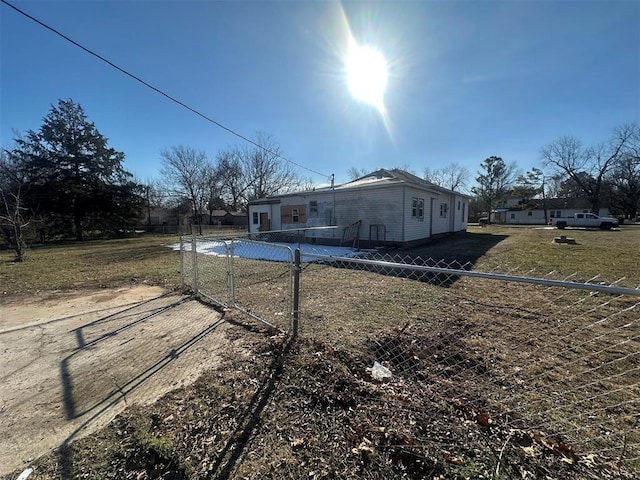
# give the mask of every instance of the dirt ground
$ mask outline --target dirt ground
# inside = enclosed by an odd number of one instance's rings
[[[135,404],[150,404],[168,391],[193,382],[205,369],[219,364],[221,356],[230,341],[225,333],[229,327],[215,310],[179,293],[168,293],[159,287],[137,286],[95,292],[57,293],[30,301],[3,305],[0,317],[0,352],[2,356],[0,372],[0,476],[27,466],[30,461],[58,446],[63,445],[105,425],[126,407]]]

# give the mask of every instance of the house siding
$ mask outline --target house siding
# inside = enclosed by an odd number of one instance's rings
[[[270,222],[269,229],[272,230],[280,230],[280,202],[276,203],[272,203],[253,205],[249,208],[248,219],[249,224],[248,227],[249,233],[259,233],[261,225],[260,220],[262,213],[266,213]],[[258,224],[255,224],[253,220],[254,211],[258,216]]]
[[[502,221],[509,224],[532,225],[544,225],[553,218],[558,217],[573,217],[575,213],[590,213],[592,209],[586,208],[571,209],[567,208],[559,209],[551,208],[547,210],[548,219],[545,221],[544,210],[533,209],[535,210],[516,210],[504,212],[505,219]],[[609,212],[608,208],[601,208],[598,214],[600,216],[609,216]],[[555,215],[558,211],[560,215]],[[554,215],[552,218],[552,211]]]
[[[402,186],[389,186],[388,187],[364,189],[358,192],[336,191],[336,220],[338,225],[345,226],[362,220],[359,238],[367,241],[376,239],[376,231],[382,237],[384,232],[384,239],[378,237],[378,241],[395,242],[403,242],[403,230],[402,213],[403,209],[402,192]]]
[[[249,219],[252,224],[252,212],[268,213],[271,230],[297,229],[335,225],[344,227],[360,221],[359,241],[361,246],[390,245],[416,245],[422,243],[432,236],[466,230],[468,211],[468,197],[430,185],[420,185],[421,180],[414,181],[410,175],[400,173],[396,177],[383,170],[381,176],[365,175],[360,183],[337,186],[334,190],[325,188],[317,190],[259,200],[249,205]],[[338,241],[341,230],[328,229],[308,232],[307,236],[317,239],[324,238]],[[422,200],[422,212],[413,212],[413,199]],[[250,232],[257,232],[259,225],[250,225]],[[298,222],[292,222],[294,208],[296,209]]]

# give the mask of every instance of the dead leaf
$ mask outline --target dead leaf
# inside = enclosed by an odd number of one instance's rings
[[[479,412],[476,417],[476,422],[483,427],[490,427],[493,422],[486,413]]]
[[[583,457],[584,462],[587,466],[592,468],[597,466],[596,458],[596,454],[592,453]]]
[[[463,463],[461,459],[457,457],[452,456],[449,452],[444,452],[444,458],[446,462],[457,465],[461,465]]]
[[[371,445],[371,441],[370,441],[366,438],[365,437],[358,447],[352,449],[352,453],[362,455],[368,455],[373,454],[374,450],[373,449],[370,445]]]
[[[300,446],[304,445],[305,441],[303,438],[295,438],[291,443],[292,448],[296,449],[297,448],[302,447]]]

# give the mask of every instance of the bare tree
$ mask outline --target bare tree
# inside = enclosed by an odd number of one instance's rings
[[[558,198],[562,196],[563,176],[557,173],[553,174],[545,177],[545,183],[546,193],[549,198]]]
[[[630,219],[636,218],[640,213],[640,156],[630,154],[618,162],[609,179],[611,190],[612,207]]]
[[[214,210],[223,209],[226,207],[223,197],[223,180],[220,173],[217,168],[210,168],[206,174],[204,179],[207,193],[207,200],[206,204],[209,214],[209,218],[212,218]]]
[[[367,174],[368,173],[365,168],[361,169],[360,169],[356,167],[350,167],[347,172],[348,176],[349,176],[350,180],[355,180]]]
[[[26,260],[27,243],[25,238],[27,229],[34,218],[33,211],[25,205],[24,191],[27,185],[24,173],[13,157],[3,150],[0,154],[0,226],[9,246],[15,251],[15,261],[20,262]]]
[[[15,252],[15,261],[20,262],[25,260],[27,245],[25,239],[25,230],[31,224],[32,217],[28,208],[24,207],[22,193],[20,187],[14,192],[5,192],[3,189],[0,193],[2,200],[2,206],[0,210],[0,222],[8,242]]]
[[[258,146],[233,147],[219,152],[216,159],[216,170],[220,181],[222,196],[233,209],[245,208],[249,201],[295,190],[302,184],[302,180],[295,171],[291,163],[285,160],[279,145],[271,136],[263,133],[259,133],[254,136],[254,141]]]
[[[454,191],[466,191],[471,174],[467,168],[458,164],[456,161],[444,167],[431,171],[428,167],[424,169],[423,176],[424,179],[438,186]]]
[[[245,191],[250,187],[250,182],[245,176],[241,160],[242,155],[238,148],[232,148],[232,149],[219,152],[216,158],[216,171],[218,176],[221,180],[221,189],[222,197],[227,205],[228,205],[235,211],[244,205]]]
[[[298,187],[301,182],[291,163],[285,161],[280,147],[272,136],[259,132],[254,140],[261,148],[254,147],[243,150],[242,161],[245,172],[245,176],[249,179],[250,183],[246,200],[249,201],[293,190]]]
[[[204,212],[208,196],[206,181],[207,172],[213,168],[205,152],[182,146],[174,146],[161,152],[162,165],[161,172],[163,180],[170,195],[179,196],[186,199],[190,202],[196,223],[198,227],[198,233],[202,235],[202,213]]]
[[[569,178],[590,201],[593,213],[598,213],[601,207],[604,190],[604,182],[607,175],[627,153],[630,145],[638,135],[638,123],[631,123],[616,128],[608,141],[586,148],[582,144],[579,139],[571,136],[561,137],[544,146],[540,151],[544,166],[550,168],[556,173]]]

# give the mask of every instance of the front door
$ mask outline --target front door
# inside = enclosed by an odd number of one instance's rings
[[[268,213],[264,212],[260,212],[260,220],[259,231],[269,231],[270,229],[270,224],[268,216]]]

